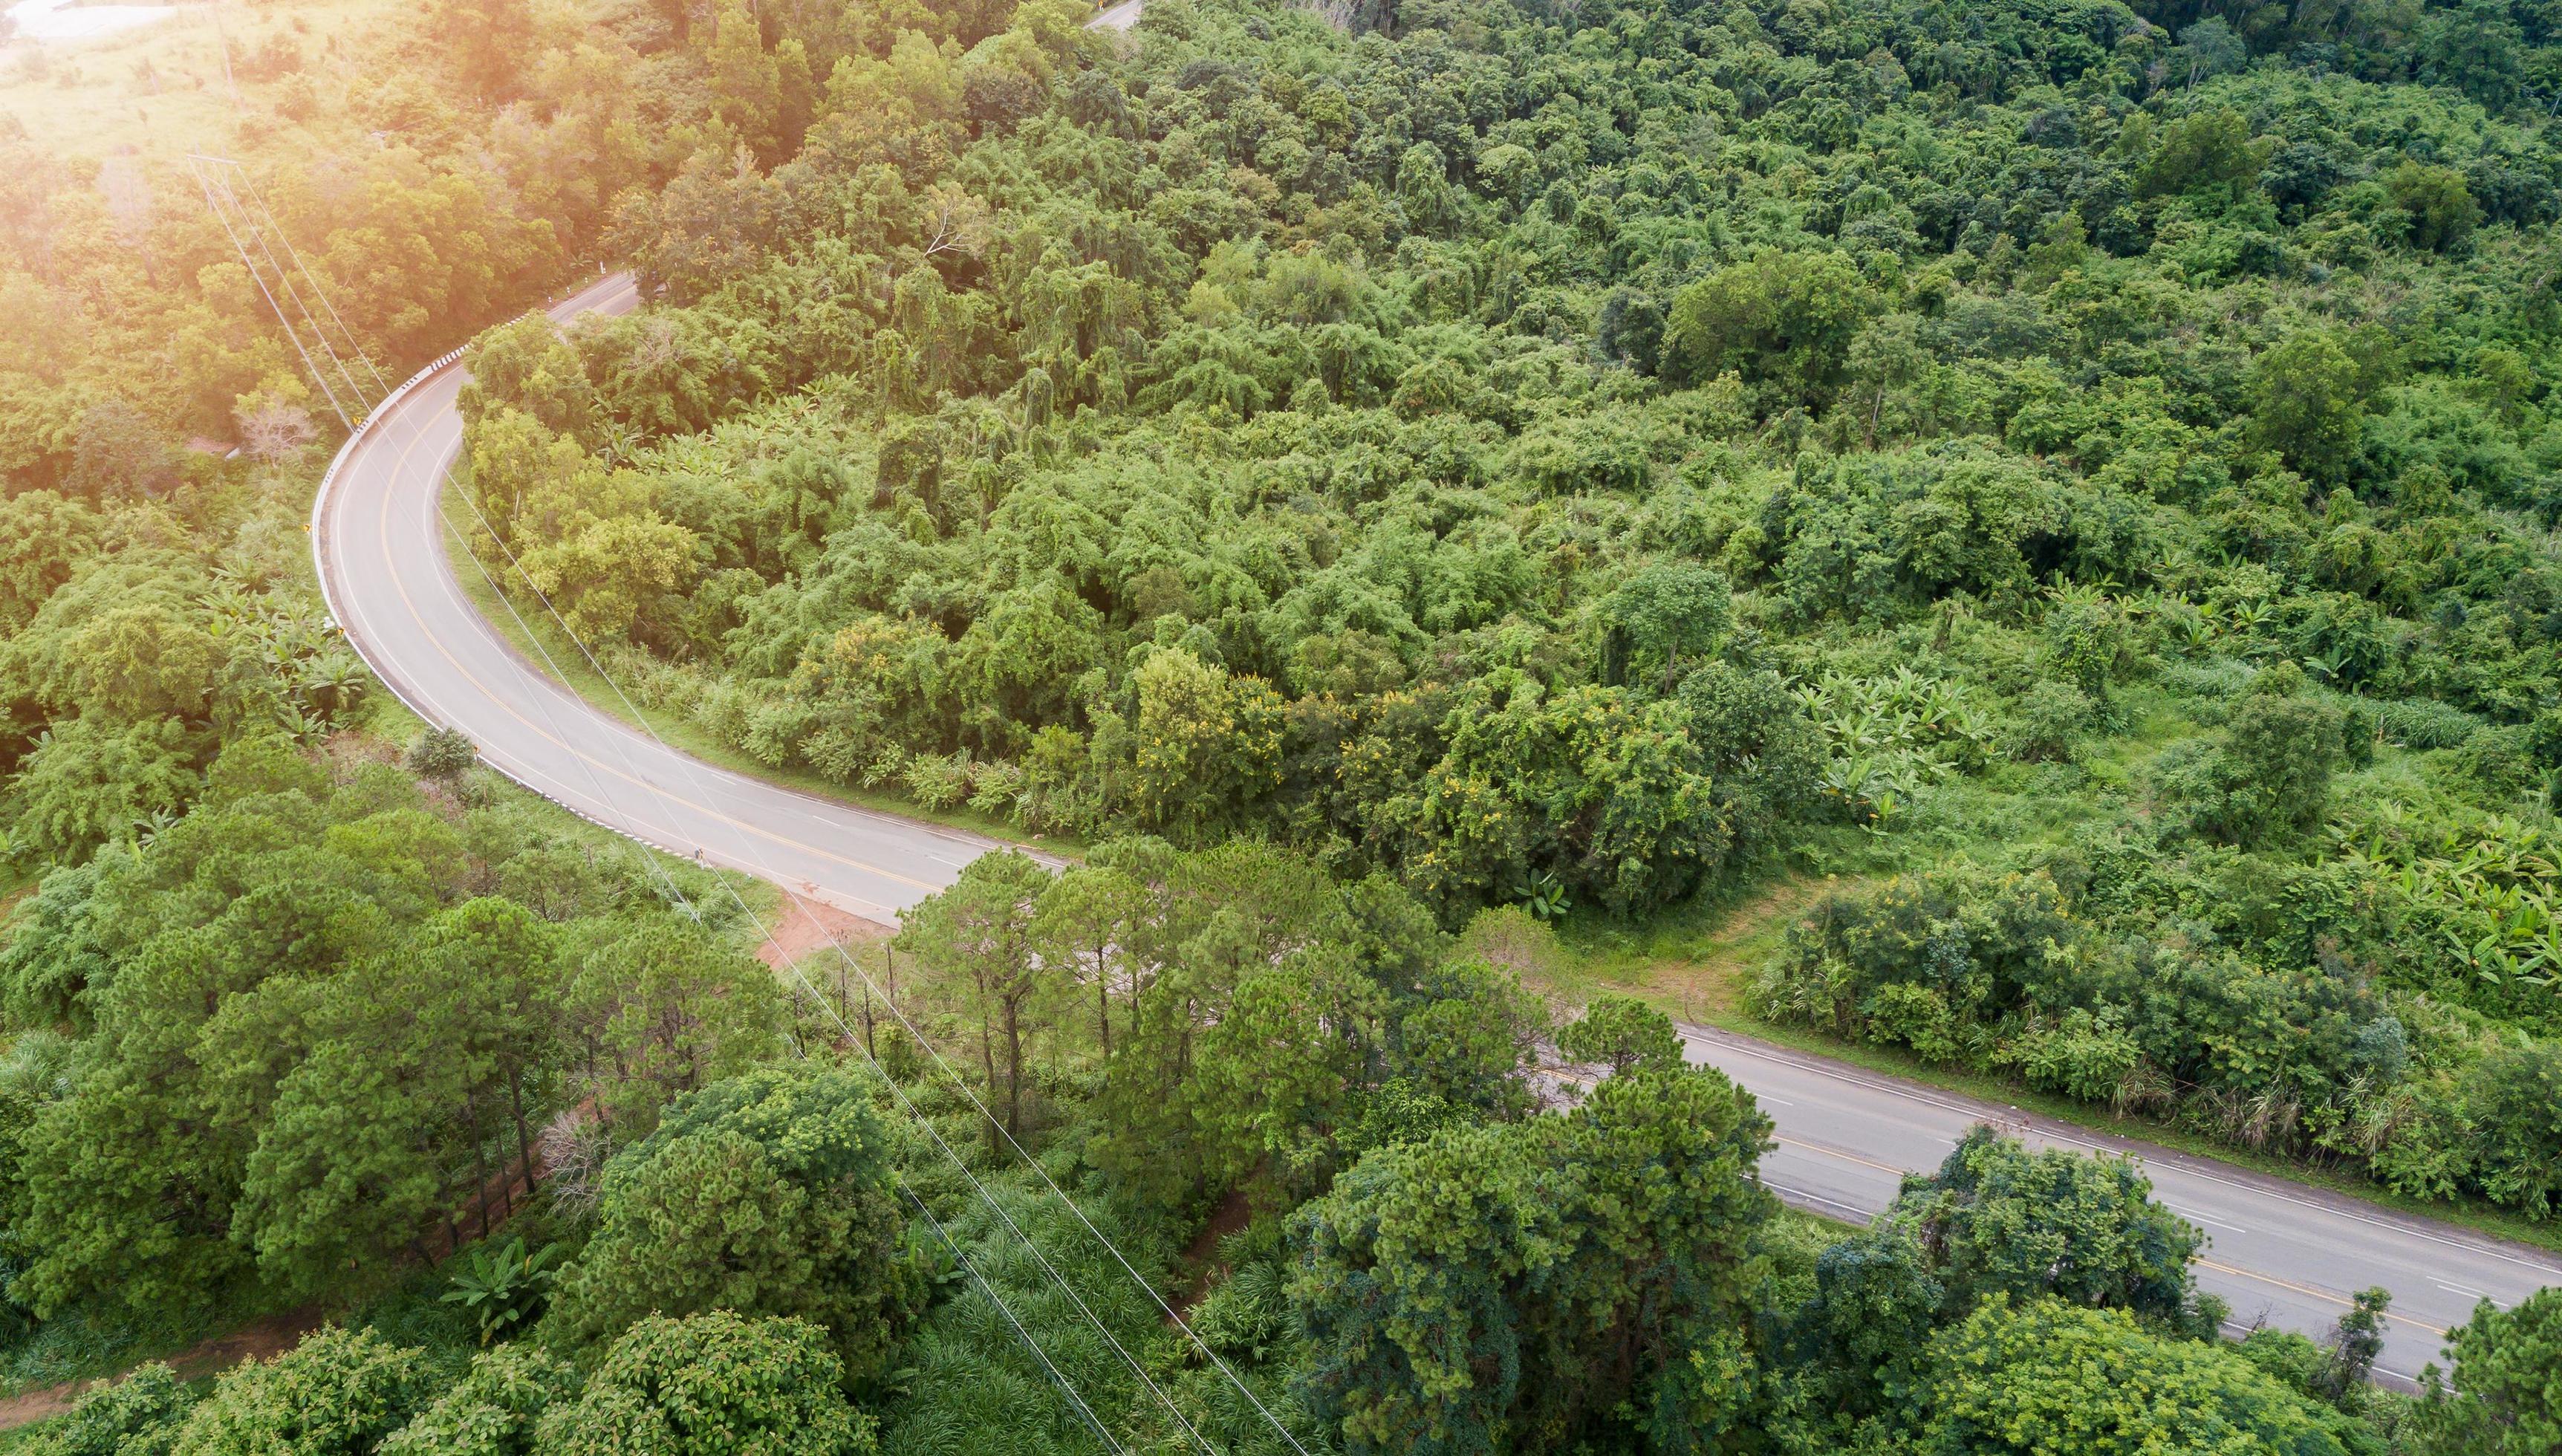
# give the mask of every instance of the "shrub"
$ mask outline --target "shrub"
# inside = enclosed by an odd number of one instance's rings
[[[757,1069],[676,1100],[649,1137],[614,1158],[605,1171],[597,1231],[579,1261],[562,1274],[548,1323],[583,1342],[609,1342],[642,1316],[728,1310],[746,1316],[797,1316],[830,1333],[839,1359],[859,1376],[876,1371],[915,1293],[916,1273],[899,1247],[904,1220],[892,1193],[889,1142],[858,1082],[839,1068],[798,1064]]]
[[[305,1338],[296,1348],[271,1361],[245,1365],[220,1377],[211,1395],[189,1415],[171,1448],[173,1456],[372,1456],[385,1438],[407,1423],[432,1395],[435,1381],[429,1359],[422,1351],[397,1347],[375,1335],[331,1327]]]
[[[29,1448],[37,1456],[168,1456],[182,1421],[197,1398],[167,1364],[153,1363],[140,1366],[118,1381],[92,1388],[78,1399],[67,1414]]]
[[[406,765],[411,772],[425,778],[451,781],[475,764],[478,752],[469,738],[458,730],[442,727],[429,727],[413,742],[406,754]]]
[[[843,1370],[824,1330],[798,1319],[748,1319],[723,1311],[675,1319],[653,1316],[638,1322],[615,1343],[575,1403],[555,1407],[541,1419],[537,1448],[551,1456],[867,1456],[878,1449],[872,1418],[850,1407],[842,1392]]]

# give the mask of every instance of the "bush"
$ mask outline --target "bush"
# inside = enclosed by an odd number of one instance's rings
[[[745,1319],[725,1311],[674,1319],[653,1316],[637,1323],[613,1345],[576,1403],[553,1408],[540,1422],[537,1449],[551,1456],[867,1456],[878,1449],[872,1418],[848,1405],[842,1392],[843,1367],[831,1352],[825,1331],[798,1319]]]
[[[1561,1028],[1556,1037],[1558,1051],[1579,1062],[1607,1063],[1615,1074],[1640,1066],[1675,1070],[1684,1064],[1682,1041],[1672,1021],[1661,1011],[1633,998],[1621,995],[1602,995],[1587,1004],[1581,1017]]]
[[[188,1416],[171,1448],[172,1456],[372,1456],[384,1439],[407,1423],[434,1392],[435,1378],[426,1353],[394,1346],[374,1334],[331,1327],[305,1338],[296,1348],[271,1361],[245,1365],[220,1377],[211,1395]]]
[[[534,1456],[536,1424],[547,1410],[575,1399],[581,1386],[575,1368],[558,1357],[524,1344],[477,1355],[465,1376],[382,1445],[378,1456]]]
[[[441,727],[430,727],[413,742],[406,754],[406,764],[411,772],[425,778],[449,781],[475,765],[478,752],[469,738],[458,730]]]
[[[900,1248],[904,1219],[893,1195],[889,1141],[855,1078],[840,1069],[806,1063],[758,1069],[687,1095],[669,1106],[655,1132],[609,1163],[600,1195],[598,1230],[580,1259],[561,1276],[547,1325],[583,1342],[609,1342],[642,1316],[729,1310],[745,1316],[797,1316],[830,1333],[839,1359],[860,1377],[876,1371],[916,1295],[917,1273]]]
[[[154,1363],[140,1366],[118,1381],[92,1388],[77,1400],[67,1414],[29,1447],[33,1456],[168,1456],[183,1420],[197,1397],[166,1364]]]
[[[2039,683],[2022,696],[2014,712],[2014,724],[2009,751],[2022,762],[2070,762],[2079,758],[2085,738],[2099,725],[2099,706],[2087,692],[2069,683],[2049,681]]]
[[[1923,1436],[1916,1448],[1976,1456],[2110,1451],[2212,1451],[2240,1456],[2346,1456],[2339,1434],[2347,1420],[2287,1388],[2241,1356],[2216,1344],[2164,1338],[2146,1331],[2124,1312],[2078,1309],[2058,1301],[1997,1299],[1934,1339],[1920,1398]]]
[[[2330,777],[2344,760],[2343,715],[2334,707],[2303,697],[2257,691],[2236,707],[2219,742],[2183,742],[2162,753],[2154,772],[2155,799],[2163,817],[2189,831],[2246,848],[2311,828],[2325,813]]]

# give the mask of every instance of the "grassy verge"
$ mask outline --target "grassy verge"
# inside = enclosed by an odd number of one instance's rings
[[[953,828],[1070,859],[1082,856],[1085,842],[1066,835],[1026,834],[1007,821],[962,810],[932,812],[896,795],[842,785],[801,768],[771,766],[714,737],[680,714],[646,709],[628,702],[545,614],[540,603],[516,592],[503,598],[471,558],[465,555],[450,529],[440,545],[468,599],[503,639],[532,662],[542,664],[547,654],[555,675],[591,707],[631,726],[652,732],[673,748],[712,765],[835,803]]]
[[[2155,1144],[2185,1155],[2346,1195],[2391,1211],[2422,1217],[2562,1254],[2562,1224],[2539,1222],[2477,1201],[2442,1202],[2403,1195],[2351,1171],[2241,1149],[2165,1121],[2121,1116],[2003,1077],[1925,1062],[1902,1048],[1850,1043],[1808,1028],[1768,1023],[1746,1010],[1741,994],[1745,973],[1776,951],[1795,912],[1841,881],[1804,874],[1772,881],[1732,909],[1718,928],[1695,936],[1688,957],[1655,959],[1611,954],[1565,937],[1567,960],[1545,989],[1571,1001],[1605,990],[1639,996],[1673,1016],[1981,1100],[1992,1101],[2097,1133]]]

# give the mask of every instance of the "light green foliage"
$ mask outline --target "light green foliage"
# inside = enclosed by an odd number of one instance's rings
[[[535,1456],[537,1424],[548,1410],[577,1398],[581,1382],[577,1369],[562,1359],[527,1342],[501,1347],[476,1355],[466,1372],[378,1447],[379,1456]]]
[[[565,1456],[861,1456],[878,1449],[872,1417],[848,1406],[840,1387],[843,1372],[823,1330],[796,1319],[753,1319],[718,1311],[681,1318],[645,1318],[617,1340],[574,1403],[557,1404],[540,1420],[536,1449]]]
[[[42,1456],[167,1456],[197,1397],[168,1365],[156,1362],[139,1366],[125,1376],[87,1391],[30,1446]]]
[[[387,1437],[402,1427],[434,1396],[435,1376],[425,1353],[393,1346],[374,1334],[329,1327],[306,1338],[292,1350],[271,1360],[243,1365],[218,1379],[210,1395],[189,1413],[170,1448],[172,1456],[373,1456]]]
[[[2238,1356],[2200,1343],[2151,1335],[2124,1311],[2085,1310],[2052,1299],[1995,1299],[1933,1341],[1920,1398],[1921,1439],[1932,1450],[1976,1456],[2124,1456],[2163,1450],[2211,1450],[2241,1456],[2338,1456],[2347,1449],[2333,1432],[2338,1418],[2296,1395]]]
[[[914,1272],[900,1246],[903,1217],[892,1191],[889,1142],[852,1074],[817,1066],[763,1068],[715,1084],[671,1104],[655,1133],[616,1157],[606,1170],[597,1231],[578,1260],[561,1276],[550,1322],[574,1341],[606,1344],[651,1313],[677,1316],[721,1309],[750,1317],[791,1316],[807,1320],[832,1342],[830,1361],[865,1376],[878,1370],[916,1295]]]

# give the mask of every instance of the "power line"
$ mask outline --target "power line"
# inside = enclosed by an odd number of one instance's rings
[[[1226,1378],[1254,1407],[1261,1416],[1296,1450],[1305,1455],[1305,1448],[1282,1422],[1278,1420],[1224,1361],[1208,1348],[1182,1318],[1172,1308],[1146,1279],[1136,1269],[1106,1235],[1091,1220],[1073,1198],[1060,1188],[1007,1131],[994,1117],[980,1100],[970,1092],[965,1081],[953,1070],[948,1062],[894,1001],[884,993],[872,979],[857,959],[851,956],[833,930],[802,906],[802,911],[821,932],[840,959],[862,979],[867,989],[880,998],[892,1013],[934,1060],[937,1065],[954,1084],[966,1102],[1003,1137],[1008,1147],[1016,1157],[1032,1170],[1041,1183],[1067,1206],[1071,1213],[1095,1240],[1110,1254],[1113,1259],[1150,1297],[1177,1327],[1183,1330],[1193,1346],[1215,1365]],[[1032,1255],[1054,1282],[1066,1293],[1080,1312],[1138,1376],[1142,1382],[1157,1398],[1195,1444],[1205,1449],[1212,1449],[1191,1425],[1175,1403],[1147,1372],[1144,1367],[1127,1350],[1094,1313],[1070,1283],[1058,1272],[1038,1246],[1013,1220],[984,1187],[943,1140],[939,1132],[906,1097],[904,1090],[898,1086],[894,1078],[889,1078],[866,1046],[863,1050],[864,1056],[883,1077],[903,1106],[926,1130],[953,1165],[971,1183],[991,1208]],[[694,767],[690,758],[675,752],[642,713],[638,708],[597,658],[578,634],[571,628],[557,608],[524,569],[521,563],[480,513],[476,502],[471,499],[468,491],[459,491],[463,499],[493,543],[498,546],[519,578],[524,581],[527,588],[533,591],[546,612],[559,627],[591,668],[614,692],[645,733],[663,749],[673,756],[689,779],[693,779],[698,792],[701,787],[699,779],[694,775]],[[852,1043],[861,1046],[859,1039],[854,1037],[851,1026],[802,971],[795,964],[787,968],[817,1003],[824,1007]],[[528,637],[533,640],[556,677],[566,681],[566,676],[560,672],[558,664],[552,660],[547,649],[542,648],[538,638],[525,624],[510,602],[508,609]],[[761,932],[766,929],[761,918],[738,894],[735,886],[723,879],[722,886]],[[765,877],[771,880],[776,878],[769,864],[763,862],[761,851],[751,849],[750,853],[758,860],[757,867],[765,871]],[[480,566],[476,552],[471,552],[468,541],[462,543],[467,554],[472,554],[475,565],[486,579],[488,575],[486,567]],[[612,803],[614,798],[599,785],[597,791],[601,803]],[[313,288],[326,305],[326,292],[318,286],[317,278],[311,278]],[[448,528],[460,537],[459,528],[449,517],[444,520]],[[453,483],[452,468],[449,463],[444,472],[447,483]],[[498,594],[504,602],[507,594],[500,589]],[[440,517],[444,513],[440,506]]]
[[[1077,1202],[1050,1178],[1045,1169],[1022,1148],[1013,1136],[970,1089],[966,1080],[954,1069],[929,1038],[898,1005],[895,999],[876,983],[857,958],[853,957],[833,930],[804,907],[802,912],[826,940],[839,959],[862,980],[867,991],[880,1000],[916,1043],[921,1046],[972,1109],[1003,1139],[1007,1147],[1069,1210],[1073,1217],[1150,1298],[1176,1327],[1182,1331],[1190,1341],[1222,1374],[1237,1391],[1244,1396],[1262,1418],[1268,1423],[1302,1456],[1307,1456],[1305,1448],[1283,1422],[1279,1420],[1228,1364],[1206,1345],[1181,1316],[1131,1263],[1113,1241],[1098,1228]],[[590,668],[615,694],[635,722],[678,762],[699,793],[703,786],[695,774],[691,758],[676,751],[663,738],[584,642],[543,591],[535,584],[511,551],[499,540],[484,516],[480,515],[476,503],[471,501],[467,492],[463,492],[463,497],[484,530],[499,547],[518,576],[577,649]],[[787,968],[837,1022],[848,1038],[860,1043],[858,1038],[854,1038],[851,1026],[796,965]],[[768,864],[763,861],[761,850],[749,852],[759,860],[757,867],[765,871],[764,877],[770,880],[778,879]],[[1190,1430],[1190,1424],[1178,1413],[1176,1418]],[[566,679],[553,664],[554,674]],[[864,1052],[867,1060],[872,1057],[867,1047]],[[1151,1388],[1155,1389],[1154,1380],[1148,1380]],[[551,660],[546,651],[545,660],[549,664]],[[740,900],[741,909],[746,909],[744,901]],[[1082,1300],[1078,1300],[1079,1307],[1083,1308]],[[522,618],[518,616],[517,620],[522,626]],[[1169,1409],[1174,1408],[1168,1400]],[[1027,1236],[1024,1241],[1030,1246]],[[1076,1298],[1071,1290],[1071,1298]],[[734,887],[731,892],[735,898]],[[1035,1249],[1035,1256],[1040,1257]]]
[[[345,429],[352,435],[354,421],[332,391],[326,377],[312,360],[297,331],[262,275],[235,228],[229,215],[215,199],[213,184],[208,170],[193,153],[188,159],[204,193],[210,210],[214,212],[255,284],[268,303],[305,367]]]
[[[224,195],[241,216],[243,228],[275,273],[281,288],[309,326],[316,346],[332,365],[358,407],[358,419],[369,410],[364,391],[335,349],[318,319],[293,283],[293,273],[277,260],[268,241],[268,234],[275,229],[272,210],[263,226],[233,188],[231,179],[246,172],[236,160],[191,153],[190,162],[200,164],[209,189],[218,181]],[[304,279],[318,292],[317,276],[303,267]]]
[[[968,1168],[956,1151],[951,1148],[931,1119],[915,1106],[903,1087],[882,1067],[869,1048],[853,1035],[851,1027],[824,996],[796,965],[787,965],[785,969],[799,982],[815,1002],[826,1011],[836,1021],[850,1043],[858,1049],[908,1115],[927,1135],[951,1166],[970,1183],[981,1199],[1040,1266],[1043,1271],[1068,1297],[1079,1313],[1165,1408],[1195,1445],[1205,1450],[1215,1450],[1191,1425],[1180,1408],[1147,1371],[1143,1364],[1137,1360],[1111,1331],[1108,1326],[1091,1308],[1066,1277],[1057,1270],[1048,1257]],[[460,495],[484,531],[498,548],[516,574],[534,594],[554,622],[578,648],[590,667],[614,689],[636,716],[640,716],[638,710],[597,660],[539,586],[530,577],[512,551],[495,532],[467,490],[461,490],[454,480],[449,466],[445,473],[446,483],[457,485],[457,493]],[[558,679],[566,681],[566,676],[512,604],[508,601],[508,611]],[[837,952],[865,981],[867,988],[872,986],[868,973],[863,970],[858,961],[850,956],[834,933],[814,915],[809,918],[826,937]],[[722,880],[723,886],[740,908],[769,940],[774,938],[762,920],[738,893],[735,887]],[[909,1029],[918,1041],[949,1071],[948,1066],[926,1041],[922,1034],[884,994],[882,1000]],[[983,1117],[989,1116],[985,1107],[963,1087],[963,1095]],[[472,551],[466,538],[461,543],[466,553],[471,555],[485,578],[488,574],[486,567],[479,564],[477,553]],[[446,526],[461,538],[461,531],[450,517],[445,517]],[[601,801],[612,803],[611,798],[600,786],[597,791]],[[656,734],[654,729],[647,729],[663,749],[669,747]],[[499,594],[502,601],[507,601],[502,589]],[[1119,1258],[1118,1249],[1113,1249],[1115,1259]],[[643,728],[647,728],[646,719],[641,718]],[[1080,1209],[1077,1215],[1082,1222],[1083,1216]],[[772,878],[769,867],[768,879]],[[1108,1239],[1103,1241],[1110,1247]],[[1123,1261],[1124,1268],[1130,1267]],[[444,514],[440,507],[440,517]]]

